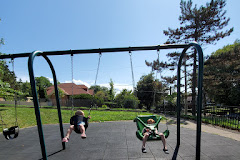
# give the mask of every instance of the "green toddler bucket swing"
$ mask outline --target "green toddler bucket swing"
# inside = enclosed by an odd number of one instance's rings
[[[156,127],[158,131],[158,125],[160,122],[162,118],[161,115],[158,119],[156,115],[140,115],[138,116],[134,119],[134,122],[136,122],[137,128],[136,135],[138,139],[142,140],[143,138],[143,134],[142,132],[145,127],[151,129],[153,132],[154,134],[154,130]],[[161,136],[153,134],[151,134],[148,138],[148,140],[161,140]],[[169,136],[170,132],[167,126],[167,128],[163,133],[166,139]],[[147,120],[149,119],[152,119],[156,122],[153,124],[147,124]]]

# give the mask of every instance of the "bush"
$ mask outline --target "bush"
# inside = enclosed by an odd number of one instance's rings
[[[74,100],[75,99],[88,99],[93,100],[93,96],[88,94],[80,94],[78,95],[74,95],[72,96]]]

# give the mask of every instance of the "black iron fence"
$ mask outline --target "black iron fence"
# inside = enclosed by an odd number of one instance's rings
[[[240,106],[230,106],[212,105],[208,105],[202,108],[202,121],[203,123],[207,123],[218,126],[231,129],[240,131]],[[164,106],[161,106],[155,109],[154,112],[159,113],[171,115],[176,116],[176,106],[174,105],[168,105]],[[188,114],[186,115],[184,115],[184,107],[182,107],[182,115],[180,115],[184,118],[195,120],[196,120],[196,117],[193,117],[191,111],[191,109],[188,110]]]
[[[211,124],[216,125],[227,128],[238,130],[240,130],[240,106],[221,106],[214,105],[210,106],[205,106],[203,110],[203,114],[202,121],[206,123],[210,123]]]

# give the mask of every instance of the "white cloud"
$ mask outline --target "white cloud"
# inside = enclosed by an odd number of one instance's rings
[[[86,82],[85,82],[81,80],[77,80],[73,79],[73,83],[78,84],[76,85],[81,85],[79,84],[87,86],[89,88],[91,85]],[[72,83],[72,81],[66,81],[63,83]]]
[[[53,81],[53,78],[46,77],[51,83],[55,83]]]
[[[114,88],[120,90],[126,89],[129,90],[133,90],[133,86],[132,85],[124,84],[114,84]]]
[[[116,92],[116,94],[120,93],[123,89],[132,90],[133,90],[133,86],[128,84],[126,84],[114,83],[114,88]],[[110,88],[110,86],[107,82],[107,84],[99,84],[97,85],[105,87]]]

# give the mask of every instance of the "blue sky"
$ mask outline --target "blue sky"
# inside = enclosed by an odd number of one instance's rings
[[[8,54],[31,52],[37,50],[46,51],[105,48],[139,46],[149,46],[163,44],[167,38],[162,32],[169,27],[173,29],[179,27],[179,23],[178,18],[180,13],[179,0],[164,1],[156,0],[90,0],[86,1],[80,0],[43,0],[39,1],[27,0],[12,0],[10,1],[2,1],[0,5],[0,38],[4,38],[6,44],[0,47],[0,52]],[[130,63],[130,58],[128,53],[106,53],[102,55],[101,60],[97,83],[99,85],[107,85],[112,78],[116,89],[127,88],[131,88],[132,84],[132,79]],[[74,78],[74,82],[78,84],[82,83],[89,86],[94,84],[96,74],[98,59],[98,54],[87,54],[83,55],[74,55],[73,62]],[[234,27],[234,31],[231,36],[218,41],[216,45],[203,46],[204,55],[208,55],[214,51],[228,44],[232,44],[240,35],[239,9],[240,3],[238,0],[227,0],[227,17],[231,18],[228,28]],[[150,73],[150,68],[145,65],[145,60],[151,61],[157,58],[157,51],[141,52],[132,52],[134,74],[135,84],[139,80],[141,76]],[[58,80],[63,83],[66,82],[71,82],[71,57],[68,55],[63,56],[49,56],[56,70]],[[41,57],[37,57],[34,63],[35,76],[43,76],[52,78],[50,70],[46,62]],[[24,81],[28,80],[27,58],[17,58],[15,61],[15,74]],[[160,51],[160,60],[167,60],[165,55],[168,51]],[[203,0],[200,2],[193,0],[198,6],[211,0]],[[176,72],[165,72],[162,74],[176,74]]]

